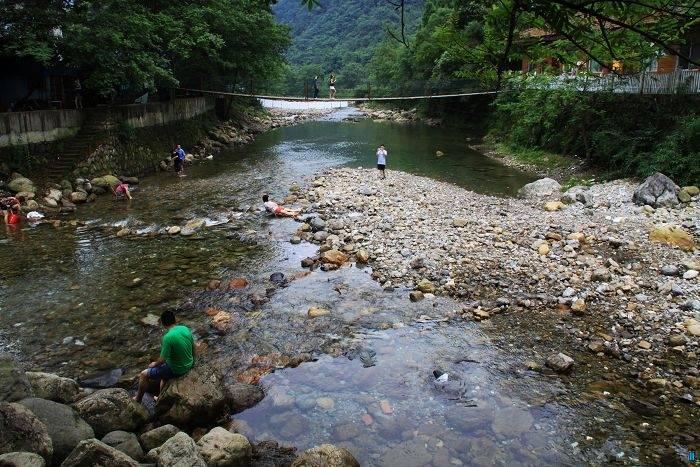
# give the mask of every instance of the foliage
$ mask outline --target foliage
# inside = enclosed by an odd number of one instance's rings
[[[286,55],[290,65],[280,80],[276,90],[283,93],[297,96],[303,94],[305,81],[310,87],[314,76],[319,76],[322,96],[328,93],[328,75],[333,71],[337,78],[337,86],[340,94],[366,90],[369,80],[368,63],[376,56],[375,50],[380,43],[388,37],[387,30],[395,30],[400,20],[400,15],[393,6],[382,0],[372,2],[357,0],[322,0],[311,11],[300,7],[300,0],[281,0],[273,7],[277,20],[289,26],[294,40]],[[419,20],[424,0],[411,0],[406,3],[406,29],[413,32]]]
[[[87,89],[103,97],[111,97],[120,94],[136,94],[178,84],[216,87],[231,86],[254,79],[260,81],[270,78],[281,70],[283,63],[282,54],[289,43],[288,30],[275,22],[269,4],[263,0],[194,0],[183,2],[172,0],[50,0],[46,1],[0,1],[0,54],[19,57],[30,57],[46,65],[61,65],[77,69]]]
[[[691,96],[672,95],[662,96],[624,95],[604,93],[585,93],[564,89],[550,90],[538,89],[501,93],[495,101],[489,137],[516,148],[525,148],[584,157],[592,165],[618,173],[645,176],[658,170],[670,176],[678,183],[700,183],[700,119],[698,101]]]

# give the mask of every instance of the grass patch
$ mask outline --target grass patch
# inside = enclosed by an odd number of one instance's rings
[[[501,143],[495,145],[497,152],[508,156],[519,162],[531,165],[541,169],[552,169],[564,167],[572,162],[568,157],[552,153],[541,149],[533,148],[526,148],[516,145]]]

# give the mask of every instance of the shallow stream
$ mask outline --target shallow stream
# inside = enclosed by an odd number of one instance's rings
[[[593,461],[578,449],[577,425],[585,410],[557,400],[565,389],[560,381],[531,372],[513,377],[514,353],[495,345],[478,324],[449,320],[460,304],[441,298],[413,304],[406,299],[407,291],[386,292],[370,278],[370,268],[345,267],[331,273],[316,272],[300,276],[299,260],[316,252],[315,245],[291,245],[288,240],[298,225],[292,220],[271,220],[256,210],[262,192],[283,199],[292,184],[301,184],[318,170],[339,165],[373,167],[375,147],[387,145],[389,170],[402,170],[451,182],[478,192],[509,196],[533,178],[469,150],[466,135],[457,130],[366,121],[341,122],[351,109],[324,120],[270,131],[249,145],[228,150],[211,161],[188,168],[184,179],[162,173],[143,179],[130,203],[103,197],[64,219],[79,221],[55,227],[49,223],[0,233],[0,346],[16,353],[34,368],[74,377],[119,367],[130,376],[157,354],[161,331],[147,321],[172,305],[182,309],[180,316],[207,345],[209,354],[233,375],[255,355],[310,353],[314,360],[261,377],[268,396],[258,405],[234,417],[235,427],[253,440],[275,439],[303,449],[326,441],[348,447],[363,465],[541,465]],[[239,276],[247,277],[253,291],[270,298],[253,305],[231,292],[204,290],[211,280],[225,280]],[[168,226],[181,225],[194,218],[206,218],[208,226],[191,237],[154,235]],[[213,332],[205,311],[212,308],[230,311],[234,325],[230,333]],[[310,305],[331,309],[333,320],[309,320],[305,315]],[[275,271],[294,279],[285,287],[272,288],[267,278]],[[114,234],[125,225],[140,234],[121,238]],[[434,371],[447,374],[447,381],[437,381]]]

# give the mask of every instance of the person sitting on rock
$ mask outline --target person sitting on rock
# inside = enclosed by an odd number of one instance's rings
[[[140,403],[152,379],[160,381],[160,389],[162,390],[166,380],[183,376],[189,372],[194,365],[195,359],[195,344],[193,336],[189,328],[183,325],[177,324],[174,312],[166,309],[161,315],[160,320],[166,331],[162,339],[160,357],[140,373],[138,391],[134,399]]]
[[[21,203],[25,201],[23,196],[11,196],[0,199],[0,209],[2,212],[3,217],[6,224],[8,223],[11,213],[13,218],[17,218],[21,212]]]
[[[131,196],[128,184],[122,181],[120,181],[116,186],[111,189],[115,195],[115,197],[119,198],[124,197],[128,199],[128,200],[132,200],[132,196]]]
[[[269,200],[269,195],[263,195],[262,198],[264,203],[264,207],[267,212],[276,216],[291,217],[295,218],[299,215],[300,211],[288,209],[280,206],[276,203]]]

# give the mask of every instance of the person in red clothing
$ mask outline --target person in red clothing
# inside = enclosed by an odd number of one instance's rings
[[[116,186],[111,189],[117,198],[124,196],[129,200],[133,199],[132,198],[132,197],[129,190],[129,185],[125,183],[121,180]]]
[[[5,223],[16,223],[18,222],[21,211],[21,203],[25,201],[23,196],[11,196],[0,199],[0,209],[2,212]],[[12,222],[8,221],[16,219],[18,220]]]

